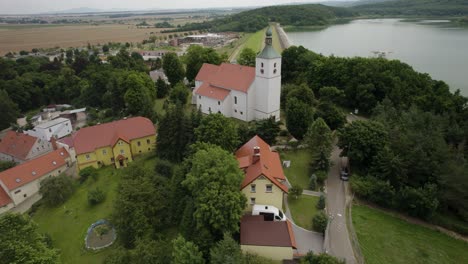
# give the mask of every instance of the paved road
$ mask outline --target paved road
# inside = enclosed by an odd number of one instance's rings
[[[341,151],[337,146],[333,150],[331,160],[334,163],[329,172],[327,182],[327,207],[328,213],[331,217],[329,229],[328,243],[325,246],[325,250],[328,250],[328,253],[340,259],[346,259],[346,264],[352,264],[356,263],[346,223],[346,205],[345,184],[349,183],[339,180],[340,164],[340,159],[339,154]]]

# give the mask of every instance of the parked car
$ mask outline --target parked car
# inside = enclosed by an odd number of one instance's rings
[[[266,222],[267,221],[286,221],[287,218],[283,212],[274,206],[268,205],[262,205],[256,204],[255,206],[254,204],[252,211],[252,215],[263,215]]]
[[[349,179],[349,173],[348,168],[344,167],[346,168],[341,168],[340,175],[341,180],[346,181],[350,180]]]

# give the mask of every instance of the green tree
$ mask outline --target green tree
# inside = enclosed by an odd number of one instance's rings
[[[276,122],[275,117],[271,117],[266,119],[255,121],[251,130],[251,134],[260,136],[264,141],[271,145],[275,144],[276,140],[276,138],[278,135],[281,129],[280,128],[280,122]]]
[[[159,77],[155,84],[155,86],[157,94],[157,98],[162,98],[166,97],[169,93],[170,89],[170,85],[168,85],[165,81],[160,78]]]
[[[19,112],[18,107],[10,98],[5,90],[0,90],[0,107],[2,110],[2,117],[0,120],[0,129],[2,130],[9,127],[11,123],[16,123],[16,119],[19,115]]]
[[[329,166],[329,158],[330,158],[333,146],[333,136],[330,129],[322,118],[318,118],[312,123],[307,132],[305,136],[305,140],[309,148],[313,155],[314,163],[318,169],[327,170]]]
[[[345,264],[344,260],[341,261],[334,257],[325,253],[321,253],[317,255],[314,255],[313,252],[309,252],[305,257],[301,259],[301,264]]]
[[[236,124],[230,119],[221,114],[217,113],[215,114],[211,114],[205,117],[201,122],[199,127],[195,129],[195,135],[197,141],[209,143],[217,145],[228,151],[232,152],[238,147],[239,141],[239,137]]]
[[[58,250],[49,247],[46,242],[46,237],[38,232],[38,226],[25,214],[25,215],[8,213],[0,216],[0,228],[2,231],[0,234],[0,258],[2,263],[10,263],[14,264],[27,263],[35,264],[48,263],[60,263]]]
[[[317,111],[316,116],[322,118],[330,128],[330,129],[335,130],[339,128],[344,126],[346,122],[346,115],[339,109],[334,105],[332,103],[326,102],[321,102],[317,107]]]
[[[7,170],[15,166],[17,164],[13,161],[0,161],[0,172]]]
[[[104,201],[106,196],[104,192],[101,189],[97,188],[89,191],[88,192],[88,203],[93,206],[103,202]]]
[[[109,52],[109,46],[106,44],[102,46],[102,51],[105,53]]]
[[[328,218],[326,214],[322,211],[320,211],[314,216],[312,220],[313,228],[315,231],[323,233],[325,232],[328,221]]]
[[[298,200],[300,196],[301,197],[303,190],[303,188],[301,186],[297,185],[293,185],[289,190],[289,195],[295,199]]]
[[[193,81],[204,63],[214,64],[217,65],[221,64],[222,60],[220,56],[214,49],[210,48],[205,48],[201,46],[197,45],[191,45],[188,49],[186,54],[184,60],[186,64],[186,76],[189,81]]]
[[[295,98],[292,98],[287,101],[286,114],[286,125],[290,134],[294,136],[296,139],[301,140],[304,136],[307,131],[307,129],[313,120],[313,110],[310,106],[303,102]]]
[[[313,92],[307,85],[303,83],[304,84],[298,85],[288,86],[288,89],[286,97],[287,100],[294,98],[310,106],[314,105],[316,100],[315,101],[315,96]]]
[[[86,181],[89,177],[95,177],[97,173],[96,169],[94,167],[90,166],[80,170],[79,173],[80,178],[79,179],[80,183],[82,183]]]
[[[51,206],[55,206],[59,205],[63,203],[70,198],[74,191],[74,185],[73,181],[70,176],[63,174],[60,175],[55,177],[50,177],[43,180],[40,187],[39,192],[42,196],[42,198],[45,202],[47,204]]]
[[[233,233],[238,231],[240,218],[246,203],[246,198],[241,191],[239,187],[244,177],[243,173],[238,167],[238,163],[233,155],[217,146],[207,146],[207,149],[198,150],[193,156],[191,169],[182,184],[189,190],[194,200],[194,209],[193,217],[197,227],[206,227],[210,233],[216,236],[225,232],[229,232]]]
[[[326,204],[325,196],[322,193],[319,198],[319,200],[317,204],[317,209],[321,210],[325,208]]]
[[[170,101],[175,104],[179,104],[183,106],[187,104],[188,99],[189,95],[189,92],[186,86],[182,83],[177,83],[174,88],[170,90],[169,99]]]
[[[154,86],[151,80],[148,81],[146,78],[142,78],[141,74],[134,73],[129,75],[124,81],[123,86],[127,88],[124,97],[125,104],[127,108],[128,113],[135,115],[139,115],[151,118],[153,118],[154,114],[154,110],[153,110],[155,95]]]
[[[210,251],[210,263],[215,264],[242,264],[242,255],[241,250],[239,244],[235,241],[234,241],[229,233],[224,233],[224,238],[215,245]]]
[[[162,65],[165,73],[168,78],[169,83],[170,82],[171,86],[173,86],[177,84],[182,81],[183,81],[185,75],[185,71],[183,66],[179,58],[176,53],[171,52],[167,53],[163,56],[163,63]]]
[[[256,55],[255,51],[249,48],[243,48],[239,56],[238,61],[239,64],[242,65],[248,66],[255,67],[256,59]]]
[[[180,235],[175,239],[174,238],[173,243],[172,262],[174,264],[201,264],[205,263],[205,261],[202,254],[194,243],[187,241]]]
[[[327,86],[320,88],[319,92],[320,100],[320,101],[325,102],[330,102],[336,104],[344,104],[345,99],[345,95],[344,91],[341,90],[336,87],[332,86]]]

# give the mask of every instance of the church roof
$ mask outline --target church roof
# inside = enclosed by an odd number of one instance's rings
[[[266,45],[262,51],[257,55],[257,59],[258,58],[268,59],[281,58],[281,55],[270,45]]]
[[[198,88],[197,93],[197,94],[215,99],[223,101],[227,96],[230,92],[230,90],[228,90],[216,87],[211,85],[207,82],[205,82]]]

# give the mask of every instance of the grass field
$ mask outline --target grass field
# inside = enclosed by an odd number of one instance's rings
[[[98,252],[87,251],[84,246],[84,241],[87,229],[91,224],[100,219],[110,218],[113,208],[113,203],[116,197],[117,189],[121,173],[125,173],[125,170],[118,170],[110,166],[99,170],[97,180],[90,179],[80,186],[69,200],[59,207],[51,208],[42,205],[33,216],[33,220],[38,224],[40,231],[50,234],[52,238],[54,247],[60,249],[62,263],[102,263],[106,256],[112,253],[112,247]],[[106,198],[104,202],[95,206],[90,206],[87,201],[87,197],[88,191],[97,187],[106,192]],[[138,162],[146,166],[152,166],[152,158],[144,157],[140,157],[134,162]]]
[[[291,160],[291,166],[288,168],[284,168],[284,172],[289,181],[292,185],[296,184],[300,186],[304,189],[309,189],[309,179],[311,175],[310,167],[311,155],[309,150],[305,149],[301,149],[299,150],[289,151],[285,151],[281,152],[281,161],[287,160]]]
[[[292,215],[294,222],[298,225],[308,230],[312,230],[312,220],[315,215],[318,211],[316,207],[317,203],[318,203],[319,197],[303,195],[296,200],[288,196],[288,205]]]
[[[438,263],[468,263],[468,243],[452,238],[442,233],[414,224],[409,223],[405,221],[380,211],[368,207],[363,205],[354,205],[352,209],[352,219],[366,263],[371,264],[393,263],[395,264],[402,263],[423,264]]]

